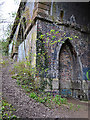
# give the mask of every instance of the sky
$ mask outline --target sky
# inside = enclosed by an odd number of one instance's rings
[[[5,35],[5,31],[6,29],[8,24],[13,24],[15,17],[12,17],[12,13],[18,12],[17,11],[19,6],[20,0],[0,0],[0,41],[1,39],[7,37]]]

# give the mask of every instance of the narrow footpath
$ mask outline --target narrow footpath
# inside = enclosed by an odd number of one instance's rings
[[[42,104],[37,102],[36,101],[32,99],[27,95],[26,94],[23,89],[19,87],[16,83],[16,82],[15,78],[14,81],[12,78],[9,70],[14,68],[13,67],[14,62],[13,62],[9,59],[8,58],[4,58],[5,62],[7,60],[9,61],[8,65],[3,66],[2,69],[2,95],[8,102],[8,103],[13,105],[16,109],[17,110],[13,113],[20,118],[54,118],[52,119],[57,118],[72,118],[74,117],[79,118],[77,117],[82,118],[87,118],[88,116],[88,115],[87,105],[85,105],[86,109],[82,111],[71,112],[67,110],[65,111],[62,109],[54,108],[56,109],[50,109]]]

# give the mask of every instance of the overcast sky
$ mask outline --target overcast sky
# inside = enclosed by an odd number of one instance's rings
[[[15,18],[13,16],[12,18],[12,13],[15,13],[18,9],[20,1],[21,0],[0,0],[0,38],[1,40],[4,36],[4,32],[6,29],[6,28],[9,23],[13,23]]]

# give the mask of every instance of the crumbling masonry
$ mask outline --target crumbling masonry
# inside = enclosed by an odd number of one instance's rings
[[[38,54],[42,49],[42,45],[39,45],[37,38],[38,39],[39,39],[39,35],[42,34],[46,35],[46,33],[50,33],[50,29],[51,30],[59,31],[59,34],[57,34],[55,39],[53,40],[56,41],[62,38],[62,42],[56,42],[51,46],[47,47],[47,43],[45,41],[44,45],[44,49],[48,50],[47,54],[51,57],[48,59],[48,68],[49,68],[48,73],[50,77],[53,80],[52,83],[53,92],[59,92],[61,89],[61,93],[64,94],[69,89],[68,94],[76,98],[80,98],[89,99],[88,89],[89,81],[88,79],[89,77],[90,64],[89,63],[90,59],[89,55],[90,35],[90,3],[86,3],[58,2],[35,2],[35,0],[32,1],[34,2],[30,2],[30,0],[27,0],[27,2],[21,2],[19,7],[15,21],[12,30],[9,43],[9,53],[14,60],[20,61],[24,59],[24,61],[26,56],[30,56],[30,53],[33,53],[35,55],[31,55],[31,64],[35,67],[39,64],[38,61]],[[46,90],[50,90],[49,89],[48,85]],[[44,73],[44,78],[46,78],[46,76]],[[68,39],[72,37],[72,40]],[[47,62],[47,60],[44,60],[44,62]],[[86,75],[87,73],[88,71],[88,76]]]

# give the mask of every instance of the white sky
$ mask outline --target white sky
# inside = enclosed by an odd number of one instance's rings
[[[5,37],[4,32],[5,31],[8,24],[9,23],[13,23],[15,18],[12,18],[12,13],[18,12],[17,11],[19,6],[20,0],[0,0],[0,39],[1,39]],[[2,3],[3,3],[3,4],[2,5]]]

